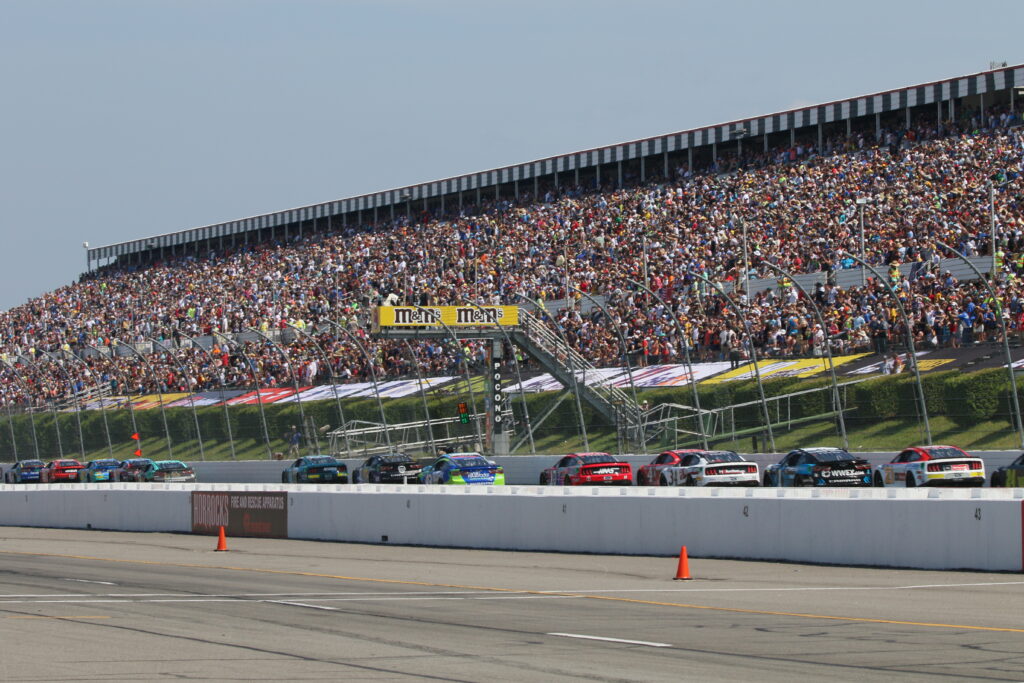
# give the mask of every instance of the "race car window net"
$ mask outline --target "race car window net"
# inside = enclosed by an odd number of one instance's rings
[[[312,464],[320,464],[333,463],[336,459],[332,456],[321,455],[323,456],[311,456],[307,458],[307,461]]]
[[[595,464],[613,462],[618,462],[615,458],[607,454],[592,454],[590,455],[579,456],[579,460],[584,464]]]
[[[929,448],[925,450],[931,459],[962,458],[971,457],[958,449],[952,448]]]
[[[744,462],[744,459],[736,453],[731,451],[710,451],[704,454],[707,460],[712,463],[727,462]]]
[[[825,451],[817,452],[813,454],[819,462],[836,462],[852,460],[855,458],[845,451],[839,450],[832,451]]]
[[[402,463],[413,462],[413,460],[410,456],[403,454],[389,454],[380,456],[380,460],[384,462],[391,463]]]
[[[454,458],[453,461],[458,467],[483,467],[490,466],[490,464],[485,458],[479,457],[466,457],[464,458]]]

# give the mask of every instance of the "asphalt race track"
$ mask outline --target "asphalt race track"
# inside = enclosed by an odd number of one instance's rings
[[[695,581],[674,581],[675,559],[457,550],[256,539],[229,539],[229,553],[215,553],[212,537],[0,527],[0,623],[4,623],[0,679],[5,681],[188,680],[540,680],[888,681],[953,680],[1024,681],[1024,576],[1013,574],[866,569],[693,559],[690,564]]]

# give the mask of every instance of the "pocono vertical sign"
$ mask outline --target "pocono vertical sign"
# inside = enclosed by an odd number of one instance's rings
[[[206,492],[196,491],[191,493],[192,531],[198,534],[217,534],[220,526],[225,527],[227,535],[239,537],[287,538],[287,492],[240,493],[226,492]]]

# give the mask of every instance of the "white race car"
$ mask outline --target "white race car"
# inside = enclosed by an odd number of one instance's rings
[[[684,486],[758,486],[760,482],[758,464],[747,461],[733,451],[674,450],[662,452],[652,462],[638,469],[637,485]]]
[[[985,471],[982,459],[968,454],[959,448],[952,446],[935,445],[906,448],[890,462],[876,468],[873,477],[875,487],[894,486],[905,486],[909,488],[920,486],[982,486],[985,481]]]

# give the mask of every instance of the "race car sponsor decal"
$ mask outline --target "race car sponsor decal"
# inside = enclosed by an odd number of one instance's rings
[[[287,499],[288,493],[282,492],[238,493],[193,491],[191,495],[192,533],[212,535],[219,533],[219,527],[224,526],[227,535],[239,537],[287,538]]]

